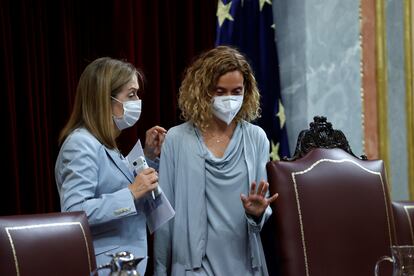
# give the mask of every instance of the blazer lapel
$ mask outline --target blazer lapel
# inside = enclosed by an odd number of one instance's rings
[[[105,148],[107,154],[114,163],[119,169],[126,177],[131,183],[134,181],[134,177],[131,171],[121,159],[120,157],[120,153],[116,152],[117,151],[110,150]]]

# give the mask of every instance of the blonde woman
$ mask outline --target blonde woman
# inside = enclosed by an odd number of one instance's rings
[[[90,225],[93,237],[94,247],[98,266],[109,262],[111,258],[106,255],[122,251],[129,251],[137,257],[147,257],[147,245],[146,220],[140,203],[143,196],[157,187],[158,175],[154,168],[145,169],[135,177],[127,162],[118,149],[116,139],[122,130],[132,126],[138,121],[141,113],[141,101],[137,95],[142,85],[142,76],[132,64],[111,58],[105,57],[94,61],[87,66],[81,76],[78,84],[74,106],[68,122],[61,132],[60,137],[61,148],[55,165],[55,177],[60,197],[61,211],[85,211]],[[147,131],[146,136],[145,154],[148,163],[156,168],[158,164],[157,159],[166,130],[161,127],[157,126]],[[147,259],[139,263],[138,270],[142,276],[145,272]]]
[[[248,122],[259,116],[259,93],[251,68],[243,55],[235,49],[225,46],[220,46],[201,55],[187,70],[180,89],[179,106],[186,122],[169,130],[161,152],[159,184],[177,212],[175,218],[167,225],[156,232],[154,248],[155,260],[155,275],[268,275],[260,237],[260,231],[264,223],[271,213],[270,203],[274,201],[278,195],[268,196],[268,186],[265,168],[269,155],[269,142],[264,131],[259,127]]]

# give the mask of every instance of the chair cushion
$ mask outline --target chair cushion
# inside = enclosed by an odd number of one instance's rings
[[[11,216],[0,217],[0,275],[87,275],[96,268],[95,256],[88,223],[86,216],[83,212],[67,212],[65,213],[55,213]]]

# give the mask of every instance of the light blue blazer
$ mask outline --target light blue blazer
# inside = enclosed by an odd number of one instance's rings
[[[141,207],[142,203],[135,201],[130,191],[127,187],[134,179],[133,173],[127,166],[124,158],[118,151],[109,149],[102,144],[87,130],[81,127],[72,132],[63,143],[58,156],[55,167],[55,177],[60,197],[61,211],[85,211],[90,225],[93,238],[95,252],[98,266],[107,263],[112,259],[103,253],[115,253],[121,251],[129,251],[136,256],[147,256],[146,220]],[[138,265],[139,274],[144,275],[147,262],[146,258]]]

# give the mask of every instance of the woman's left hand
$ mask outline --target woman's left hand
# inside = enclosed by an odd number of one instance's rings
[[[153,160],[157,157],[159,157],[161,151],[161,147],[165,137],[165,135],[167,131],[162,127],[158,126],[155,126],[150,129],[146,131],[146,135],[144,153],[146,157],[152,160]]]
[[[279,197],[277,193],[267,199],[266,196],[268,190],[269,184],[263,180],[262,180],[256,189],[257,184],[254,181],[251,185],[248,197],[247,195],[241,194],[241,200],[246,213],[256,217],[260,217],[264,212],[269,205]]]

